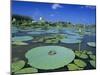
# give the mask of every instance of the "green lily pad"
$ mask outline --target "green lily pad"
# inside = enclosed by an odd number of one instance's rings
[[[58,43],[58,40],[56,39],[49,39],[44,42],[46,43]]]
[[[76,56],[83,59],[87,59],[88,57],[89,56],[85,53],[87,52],[81,51],[76,51],[75,54]]]
[[[29,44],[21,41],[13,41],[12,44],[15,45],[27,45]]]
[[[33,39],[33,37],[29,36],[16,36],[12,38],[12,41],[28,41]]]
[[[25,54],[25,57],[28,59],[28,63],[33,67],[40,69],[47,69],[45,70],[52,69],[56,69],[64,66],[68,64],[74,60],[75,56],[74,52],[71,50],[71,49],[60,46],[40,46],[42,47],[37,47],[30,50]]]
[[[92,55],[93,54],[92,51],[87,51],[87,52],[88,55]]]
[[[68,64],[67,68],[68,66],[68,70],[72,71],[77,70],[83,70],[83,68],[81,68],[74,64]]]
[[[92,47],[96,47],[96,43],[94,42],[88,42],[87,44]]]
[[[64,43],[81,43],[81,40],[75,39],[70,39],[66,38],[68,39],[64,38],[66,39],[61,39],[61,42]]]
[[[25,68],[20,70],[14,73],[17,74],[24,74],[33,73],[37,73],[38,71],[38,69],[32,68]]]
[[[74,62],[76,65],[82,68],[86,67],[87,65],[85,62],[79,59],[75,59]]]
[[[22,60],[14,62],[11,64],[12,73],[13,72],[15,72],[23,68],[25,64],[26,63]]]
[[[89,55],[91,59],[96,60],[96,56],[94,55]]]
[[[95,68],[96,68],[96,61],[94,60],[90,60],[90,64]]]

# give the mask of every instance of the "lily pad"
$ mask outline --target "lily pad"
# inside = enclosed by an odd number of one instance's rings
[[[96,56],[94,55],[89,55],[91,59],[96,60]]]
[[[12,72],[15,72],[23,68],[25,64],[26,63],[22,60],[14,62],[11,64],[11,68]]]
[[[37,31],[34,31],[26,33],[32,35],[37,35],[44,34],[44,32]]]
[[[75,39],[68,39],[64,38],[66,39],[61,39],[61,42],[64,43],[81,43],[81,40]]]
[[[58,40],[56,39],[49,39],[44,42],[46,43],[58,43]]]
[[[83,70],[83,68],[81,68],[74,64],[68,64],[67,68],[68,66],[68,70],[72,71],[77,70]]]
[[[11,43],[14,45],[27,45],[29,44],[21,41],[15,41]]]
[[[75,54],[76,56],[83,59],[87,59],[88,57],[88,55],[83,51],[76,51]]]
[[[40,46],[42,47],[37,47],[30,50],[25,54],[25,57],[28,59],[28,63],[33,67],[40,69],[46,69],[44,70],[52,69],[56,69],[64,66],[68,64],[73,61],[74,57],[75,59],[75,54],[74,53],[71,49],[60,46]]]
[[[90,60],[90,64],[95,68],[96,68],[96,61],[94,60]]]
[[[38,69],[32,68],[25,68],[20,70],[14,73],[17,74],[24,74],[33,73],[37,73],[38,71]]]
[[[87,44],[92,47],[96,47],[96,43],[94,42],[88,42]]]
[[[93,54],[92,51],[87,51],[87,52],[88,55],[92,55]]]
[[[16,36],[12,38],[12,41],[28,41],[33,39],[33,37],[29,36]]]
[[[79,59],[75,59],[74,62],[76,65],[82,68],[86,67],[87,65],[85,62]]]

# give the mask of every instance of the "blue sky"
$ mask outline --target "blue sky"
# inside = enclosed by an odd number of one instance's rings
[[[46,3],[34,2],[17,1],[12,1],[12,14],[16,14],[29,16],[33,18],[34,20],[38,21],[40,17],[42,17],[47,21],[55,22],[58,21],[62,21],[69,22],[69,21],[73,23],[74,24],[90,24],[88,25],[93,24],[95,24],[96,20],[96,15],[95,17],[96,13],[96,9],[95,6],[79,5],[63,4]]]

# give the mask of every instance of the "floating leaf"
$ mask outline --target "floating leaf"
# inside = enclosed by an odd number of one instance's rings
[[[87,44],[92,47],[96,47],[96,43],[94,42],[88,42]]]
[[[29,36],[16,36],[12,38],[12,41],[28,41],[33,39],[33,37]]]
[[[75,70],[82,70],[84,68],[81,68],[74,64],[68,64],[67,68],[68,66],[68,70],[72,71]]]
[[[83,52],[80,56],[80,58],[85,59],[89,58],[88,57],[88,55],[84,53]]]
[[[81,40],[75,39],[65,39],[67,38],[59,40],[63,43],[81,43]]]
[[[14,45],[27,45],[29,44],[21,41],[15,41],[11,43]]]
[[[22,60],[14,62],[11,64],[12,73],[13,72],[15,72],[23,68],[25,64],[26,63]]]
[[[38,69],[32,68],[25,68],[20,70],[14,73],[17,74],[24,74],[33,73],[37,73],[38,71]]]
[[[75,51],[75,55],[80,58],[85,59],[89,58],[88,57],[88,56],[85,51]]]
[[[95,68],[96,68],[96,61],[94,60],[90,60],[90,64]]]
[[[64,66],[68,64],[73,61],[74,57],[75,59],[75,54],[74,53],[71,49],[60,46],[40,46],[42,47],[37,47],[30,50],[25,54],[25,56],[28,60],[28,63],[33,67],[40,69],[47,69],[45,70],[52,69],[56,69]]]
[[[89,55],[91,59],[96,60],[96,56],[94,55]]]
[[[87,54],[92,55],[93,54],[92,51],[87,51]]]
[[[75,59],[74,62],[76,65],[82,68],[86,67],[87,65],[85,62],[79,59]]]

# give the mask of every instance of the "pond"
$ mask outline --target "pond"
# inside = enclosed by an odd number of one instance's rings
[[[89,42],[96,42],[96,35],[86,35],[88,34],[81,35],[77,34],[79,33],[74,32],[71,30],[70,29],[65,31],[65,28],[64,31],[49,30],[45,31],[47,30],[42,30],[36,31],[32,30],[28,31],[30,30],[23,31],[25,30],[21,31],[19,30],[18,32],[16,29],[16,33],[14,30],[14,33],[12,33],[12,63],[13,62],[17,60],[23,60],[27,62],[28,62],[28,60],[25,56],[25,54],[33,48],[44,46],[59,46],[67,48],[72,49],[73,52],[78,51],[79,51],[79,47],[80,45],[80,50],[83,51],[90,51],[94,54],[92,55],[96,55],[96,47],[92,47],[87,44]],[[51,72],[66,71],[71,71],[68,68],[69,66],[74,66],[70,64],[69,65],[68,67],[65,66],[67,65],[54,69],[49,69],[51,70],[47,69],[48,70],[40,69],[38,67],[38,71],[39,73],[46,72]],[[88,66],[85,67],[84,70],[92,69],[96,69],[90,65],[88,61],[89,57],[88,59],[82,59],[78,57],[75,57],[75,59],[80,59],[86,62],[87,62]],[[70,41],[67,42],[67,43],[61,41],[62,39],[66,39],[64,38],[68,39],[70,38],[71,41],[72,38],[73,42],[72,40],[70,44]],[[29,66],[31,65],[27,64],[23,67],[31,67]],[[82,42],[76,42],[76,40],[78,40]],[[78,69],[75,70],[81,70],[82,68]],[[26,36],[27,38],[24,37],[23,39],[23,36]],[[61,34],[65,36],[60,36]],[[27,43],[28,44],[23,44],[23,43]],[[18,38],[16,41],[16,37]],[[75,61],[70,62],[72,63]],[[15,43],[13,43],[13,42],[17,42]],[[69,37],[70,35],[71,37]],[[74,38],[75,40],[73,40]],[[54,51],[53,53],[55,53]],[[22,42],[19,42],[20,41]],[[51,53],[52,55],[52,52]]]

